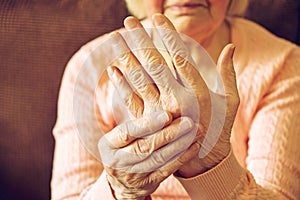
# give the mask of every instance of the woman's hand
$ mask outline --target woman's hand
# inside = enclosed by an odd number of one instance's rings
[[[115,32],[115,37],[119,37],[119,41],[125,46],[130,43],[135,42],[136,48],[134,54],[130,51],[121,58],[116,65],[122,72],[124,76],[118,74],[118,70],[111,68],[108,72],[126,106],[133,115],[140,114],[144,115],[159,110],[166,110],[172,113],[174,119],[181,116],[188,116],[192,118],[197,128],[197,134],[201,136],[197,141],[201,147],[199,155],[178,170],[180,175],[186,177],[194,176],[203,172],[213,167],[223,160],[228,154],[230,150],[230,138],[231,130],[239,103],[239,98],[236,85],[235,73],[233,67],[232,60],[234,49],[234,45],[227,45],[223,50],[219,58],[218,64],[218,68],[224,83],[225,96],[214,93],[209,90],[200,74],[196,69],[189,61],[189,54],[179,36],[175,34],[175,29],[169,20],[162,15],[157,14],[153,16],[153,21],[159,35],[168,51],[172,52],[171,57],[176,73],[177,79],[173,76],[164,59],[154,45],[138,20],[132,17],[127,18],[124,23],[127,30],[132,32],[126,40],[119,34]],[[142,100],[143,104],[137,103]],[[202,159],[201,154],[205,156]]]
[[[103,164],[107,173],[107,178],[112,188],[117,199],[142,199],[154,192],[161,182],[180,168],[184,164],[196,156],[199,150],[199,145],[196,143],[190,146],[191,143],[198,139],[192,135],[187,134],[193,129],[194,125],[193,121],[187,117],[179,117],[172,122],[171,115],[166,112],[161,111],[159,112],[154,112],[141,118],[122,123],[114,128],[100,139],[98,146]]]

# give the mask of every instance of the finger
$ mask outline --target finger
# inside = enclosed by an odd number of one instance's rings
[[[117,118],[116,122],[120,123],[124,121],[125,119],[121,120],[119,115],[122,114],[127,116],[122,116],[127,119],[132,119],[132,117],[127,115],[127,111],[129,110],[132,115],[137,118],[141,117],[143,113],[143,102],[141,98],[134,92],[120,71],[115,67],[108,67],[107,70],[108,75],[113,84],[117,91],[119,98],[113,98],[113,107],[114,117]]]
[[[160,93],[167,94],[171,87],[170,86],[178,85],[177,81],[176,81],[163,57],[154,45],[152,41],[143,27],[139,21],[139,20],[133,17],[129,17],[124,20],[125,29],[129,30],[126,41],[133,43],[128,45],[134,50],[134,53],[145,70],[155,83],[158,88]]]
[[[192,91],[197,97],[199,101],[199,105],[201,118],[201,122],[206,125],[209,124],[211,114],[209,109],[211,104],[210,103],[210,96],[208,88],[205,82],[196,68],[192,64],[192,60],[190,57],[189,52],[179,35],[176,31],[172,23],[168,19],[168,18],[161,14],[154,14],[153,17],[153,22],[156,28],[158,33],[161,38],[171,57],[177,73],[178,78],[185,87],[191,89]],[[201,112],[203,110],[206,112]]]
[[[235,47],[233,44],[227,44],[222,51],[218,60],[217,67],[218,70],[221,75],[224,85],[226,100],[227,107],[233,108],[237,109],[239,102],[239,98],[236,80],[236,76],[233,64],[233,58]],[[231,112],[233,111],[232,109]]]
[[[148,177],[148,178],[150,182],[159,183],[166,179],[169,176],[174,173],[181,167],[186,163],[188,162],[196,156],[197,156],[198,152],[199,152],[200,146],[198,143],[193,143],[185,152],[176,159],[170,161],[165,165],[159,168],[155,171],[151,173]]]
[[[169,143],[186,134],[192,129],[194,125],[193,121],[190,118],[186,117],[182,117],[176,119],[168,126],[163,129],[144,138],[137,140],[125,149],[129,152],[131,152],[135,155],[145,155],[145,154],[149,156],[156,150]]]
[[[183,137],[190,132],[194,125],[193,121],[187,117],[183,117],[175,120],[168,126],[157,132],[155,132],[147,137],[138,139],[134,141],[127,146],[119,150],[114,156],[115,158],[120,160],[118,167],[119,170],[122,166],[122,169],[128,172],[137,173],[143,173],[155,170],[162,165],[163,165],[170,159],[166,159],[170,156],[165,153],[159,157],[155,155],[155,151],[177,139],[178,138]],[[176,150],[170,150],[167,154],[172,154],[171,157],[175,155],[176,155]],[[181,140],[181,149],[186,148]],[[171,148],[175,148],[175,144],[167,145]],[[125,157],[128,159],[121,159]],[[189,138],[192,136],[188,136]],[[128,169],[130,166],[130,170]],[[187,138],[184,139],[187,140]]]
[[[176,69],[178,77],[182,83],[185,87],[192,88],[199,93],[207,92],[207,87],[203,79],[198,71],[192,64],[192,58],[191,58],[188,50],[185,45],[180,36],[176,31],[175,28],[168,18],[161,14],[154,14],[152,18],[153,18],[153,22],[159,35],[165,46],[172,58],[172,61]]]
[[[101,149],[101,145],[108,146],[108,148],[113,148],[111,149],[120,148],[126,146],[136,139],[139,138],[144,137],[152,133],[162,129],[165,125],[169,123],[171,119],[171,115],[168,113],[164,111],[158,111],[160,112],[155,112],[141,118],[135,119],[136,120],[127,121],[117,126],[111,131],[102,137],[98,145]]]
[[[108,178],[110,182],[114,185],[121,185],[129,188],[134,188],[130,190],[133,191],[137,194],[137,192],[140,194],[146,193],[141,196],[146,196],[146,194],[151,194],[156,187],[155,185],[158,185],[169,176],[174,173],[184,164],[196,156],[199,150],[199,144],[195,143],[190,146],[184,154],[180,156],[177,160],[171,161],[162,167],[152,172],[148,173],[131,173],[127,171],[123,172],[117,171],[122,175],[122,180],[117,180],[113,174],[116,174],[113,169],[109,168],[105,168],[109,175]],[[124,192],[127,192],[123,190],[117,193],[121,193],[124,198]],[[150,185],[154,188],[145,187],[145,185]],[[129,195],[128,198],[135,198]],[[139,191],[134,191],[134,189],[135,188]]]
[[[136,164],[130,169],[135,171],[143,169],[143,172],[149,172],[154,171],[165,165],[170,161],[177,158],[183,154],[188,148],[196,139],[195,138],[196,130],[194,127],[192,130],[180,137],[170,142],[153,152],[146,158],[141,162],[137,164]]]
[[[130,50],[121,34],[117,32],[114,32],[111,37],[114,37],[114,42],[115,40],[118,44],[118,48],[120,48],[116,51],[120,51],[127,52],[120,56],[119,56],[115,62],[115,65],[119,67],[124,75],[131,85],[144,100],[145,101],[144,103],[150,106],[156,105],[159,99],[159,92],[149,76],[147,74],[141,66],[140,62],[136,59],[135,55]]]

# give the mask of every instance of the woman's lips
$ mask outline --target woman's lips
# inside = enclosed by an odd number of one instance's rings
[[[182,12],[183,12],[183,13],[192,11],[197,8],[202,7],[207,8],[207,6],[203,4],[197,3],[177,3],[179,4],[167,5],[165,8],[165,10],[168,9],[175,11]]]

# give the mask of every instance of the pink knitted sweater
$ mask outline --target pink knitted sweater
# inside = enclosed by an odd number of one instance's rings
[[[239,94],[241,101],[231,137],[232,150],[228,157],[214,168],[196,177],[185,179],[172,176],[165,180],[152,195],[152,199],[193,199],[198,200],[205,199],[300,199],[300,152],[298,147],[300,140],[300,48],[284,40],[277,38],[258,25],[243,19],[229,19],[231,27],[231,38],[236,47],[234,58],[234,63],[237,74]],[[56,142],[51,185],[53,199],[74,199],[78,198],[89,199],[113,199],[110,188],[106,179],[102,164],[88,153],[82,145],[77,135],[77,126],[74,120],[73,103],[74,86],[80,67],[94,49],[102,41],[101,37],[89,43],[76,53],[67,66],[62,83],[59,97],[57,122],[53,132]],[[86,82],[81,89],[93,92],[93,88]],[[91,131],[96,130],[88,125],[90,123],[82,122],[84,126]],[[87,110],[95,105],[86,105]],[[102,104],[98,102],[97,106],[100,110]],[[89,115],[95,115],[92,111]]]

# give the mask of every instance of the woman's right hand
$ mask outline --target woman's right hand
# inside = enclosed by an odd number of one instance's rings
[[[171,114],[163,111],[158,111],[133,120],[124,122],[117,126],[101,138],[98,145],[102,162],[105,168],[107,174],[107,178],[114,193],[114,196],[118,199],[143,199],[153,193],[162,181],[179,169],[182,165],[189,161],[199,153],[199,145],[196,143],[190,146],[191,142],[195,142],[198,138],[192,134],[188,134],[194,127],[193,120],[188,117],[180,117],[172,121]]]
[[[201,138],[197,141],[201,146],[199,153],[194,159],[178,171],[180,176],[188,178],[198,175],[214,167],[224,159],[230,153],[230,140],[231,130],[239,103],[239,98],[236,83],[235,73],[232,60],[234,49],[233,45],[227,45],[223,50],[219,58],[217,68],[223,81],[224,85],[225,94],[221,94],[211,91],[189,57],[189,52],[170,21],[163,15],[155,14],[153,19],[156,29],[165,47],[170,54],[175,72],[175,76],[170,70],[165,59],[158,50],[142,25],[135,17],[129,17],[125,19],[124,24],[128,32],[127,34],[115,33],[111,35],[117,43],[116,47],[124,52],[120,58],[118,58],[115,67],[108,68],[107,72],[110,79],[115,87],[121,101],[124,109],[111,109],[114,111],[119,110],[131,113],[133,117],[123,117],[123,119],[132,119],[136,116],[144,115],[159,110],[165,110],[171,113],[174,119],[183,116],[189,116],[194,122],[196,128],[189,133],[192,135],[201,131]],[[115,116],[120,116],[120,112],[116,112]],[[139,103],[141,100],[143,104]]]

